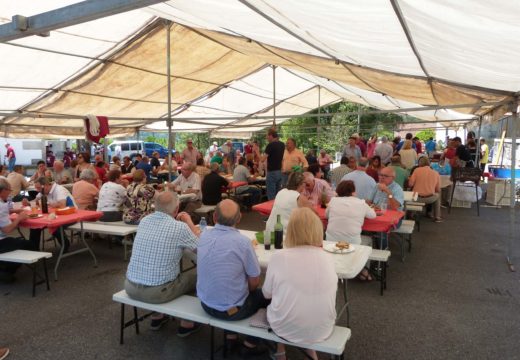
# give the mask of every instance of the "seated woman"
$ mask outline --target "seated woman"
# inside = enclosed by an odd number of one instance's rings
[[[155,189],[150,185],[146,183],[146,176],[143,170],[138,169],[133,174],[133,182],[128,187],[126,191],[126,198],[123,204],[123,221],[128,224],[138,225],[141,219],[153,211],[152,206],[155,193]]]
[[[168,157],[165,157],[163,162],[158,169],[156,175],[160,183],[161,182],[169,181],[169,177],[168,175],[170,170]],[[171,173],[171,179],[172,181],[176,179],[178,177],[177,164],[177,163],[172,156]]]
[[[346,241],[353,244],[361,244],[371,246],[372,244],[371,238],[367,236],[361,236],[362,228],[365,218],[373,219],[377,216],[375,212],[363,199],[358,199],[355,195],[355,184],[352,180],[341,181],[336,190],[338,197],[332,198],[326,211],[328,222],[326,233],[326,240],[331,241]],[[360,274],[360,278],[371,280],[368,270],[364,269]]]
[[[309,199],[302,195],[305,189],[305,180],[303,174],[299,172],[293,172],[289,174],[286,188],[282,189],[276,196],[272,210],[266,225],[266,230],[274,231],[274,227],[277,221],[277,215],[281,215],[281,222],[284,228],[284,232],[286,231],[290,216],[293,210],[299,207],[311,207],[313,206]]]
[[[121,184],[121,170],[110,170],[107,175],[107,181],[101,188],[99,192],[99,200],[97,206],[97,211],[102,211],[103,215],[99,221],[110,222],[122,221],[122,208],[123,204],[126,199],[126,189]]]
[[[371,176],[376,182],[379,182],[379,174],[381,170],[383,167],[381,163],[381,157],[377,155],[375,155],[370,159],[369,164],[369,165],[366,170],[367,175]]]
[[[294,209],[291,215],[284,244],[286,248],[273,253],[268,267],[262,291],[266,299],[272,299],[270,304],[267,308],[267,319],[274,333],[280,337],[295,344],[307,345],[324,341],[332,334],[335,325],[336,311],[335,307],[337,286],[338,280],[334,264],[329,255],[322,250],[323,226],[321,221],[311,209],[305,208]],[[271,358],[281,360],[285,359],[285,345],[278,343],[277,350]],[[306,350],[308,356],[313,359],[318,359],[316,352],[312,350]]]
[[[99,193],[99,189],[96,187],[97,181],[97,175],[90,169],[84,169],[80,175],[80,180],[74,183],[72,190],[72,197],[74,198],[79,209],[86,210],[95,210],[97,206],[96,205]]]

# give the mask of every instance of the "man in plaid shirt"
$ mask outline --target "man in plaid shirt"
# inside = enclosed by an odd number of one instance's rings
[[[187,213],[183,212],[177,214],[179,202],[176,193],[166,191],[159,194],[155,200],[155,212],[143,218],[140,222],[134,242],[132,254],[126,274],[125,289],[129,296],[137,300],[149,303],[165,303],[187,293],[194,292],[196,284],[196,274],[195,270],[181,273],[179,264],[182,259],[184,250],[194,251],[197,247],[199,231],[195,226]],[[185,337],[199,329],[198,325],[183,320],[178,330],[178,336]],[[159,314],[152,317],[151,330],[158,330],[169,318],[163,314]]]

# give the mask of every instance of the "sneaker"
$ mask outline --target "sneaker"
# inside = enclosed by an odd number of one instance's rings
[[[180,326],[178,327],[177,336],[181,337],[182,338],[186,337],[200,330],[202,326],[200,325],[202,324],[195,323],[193,327],[189,328],[184,327]]]
[[[5,359],[9,353],[9,348],[0,348],[0,360]]]
[[[444,222],[444,219],[440,218],[437,218],[433,221],[436,223],[440,223]]]
[[[169,317],[167,316],[163,316],[162,318],[154,319],[153,318],[150,325],[150,329],[154,331],[156,331],[158,330],[165,324],[169,321]]]

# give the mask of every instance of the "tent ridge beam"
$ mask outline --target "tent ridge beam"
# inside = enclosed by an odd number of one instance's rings
[[[27,17],[20,15],[15,15],[11,23],[0,25],[0,42],[6,42],[34,35],[48,34],[50,31],[83,23],[152,5],[162,2],[162,0],[87,0],[78,3],[63,7],[39,14]]]

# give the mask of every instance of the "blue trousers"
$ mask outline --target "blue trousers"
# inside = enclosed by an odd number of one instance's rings
[[[266,181],[266,191],[268,199],[271,200],[275,199],[276,195],[278,192],[282,187],[282,174],[281,170],[276,170],[278,171],[269,171],[267,172]]]

